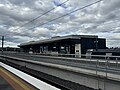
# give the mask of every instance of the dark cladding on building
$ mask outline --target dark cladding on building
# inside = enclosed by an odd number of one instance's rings
[[[90,35],[71,35],[67,36],[61,36],[53,37],[50,39],[41,40],[37,41],[34,41],[23,43],[19,45],[18,46],[25,52],[40,53],[49,53],[64,54],[77,54],[81,55],[82,54],[86,54],[86,51],[89,49],[106,49],[106,39],[104,38],[98,38],[98,36]]]

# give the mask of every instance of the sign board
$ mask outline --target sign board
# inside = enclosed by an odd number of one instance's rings
[[[81,57],[81,44],[75,44],[75,51],[76,57]]]

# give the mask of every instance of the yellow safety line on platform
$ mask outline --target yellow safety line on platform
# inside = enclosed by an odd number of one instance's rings
[[[1,71],[4,73],[14,81],[19,84],[23,89],[24,87],[24,90],[32,90],[29,88],[21,82],[20,81],[16,79],[11,75],[3,69],[1,67],[0,70]]]

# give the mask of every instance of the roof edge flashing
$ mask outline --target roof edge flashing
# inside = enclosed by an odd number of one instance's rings
[[[98,36],[96,35],[69,35],[67,36],[58,36],[52,37],[49,39],[40,40],[36,41],[32,41],[24,43],[20,43],[22,44],[18,45],[19,47],[24,46],[36,44],[43,43],[56,41],[60,40],[69,39],[75,39],[88,38],[98,38]]]

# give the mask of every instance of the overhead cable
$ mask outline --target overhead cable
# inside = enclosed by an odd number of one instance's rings
[[[102,1],[103,0],[99,0],[97,1],[92,3],[82,7],[74,10],[63,15],[53,19],[41,24],[37,26],[36,27],[37,27],[42,26],[46,24],[57,20],[64,17],[69,15],[73,13],[83,9],[93,5],[97,3]],[[29,29],[33,29],[33,27],[31,28]],[[35,28],[35,27],[34,27],[34,28]]]
[[[43,16],[48,13],[55,9],[56,7],[53,8],[47,11],[33,19],[24,24],[18,28],[14,30],[17,30],[32,22]],[[58,7],[63,5],[70,0],[66,0],[66,1],[56,6]]]

